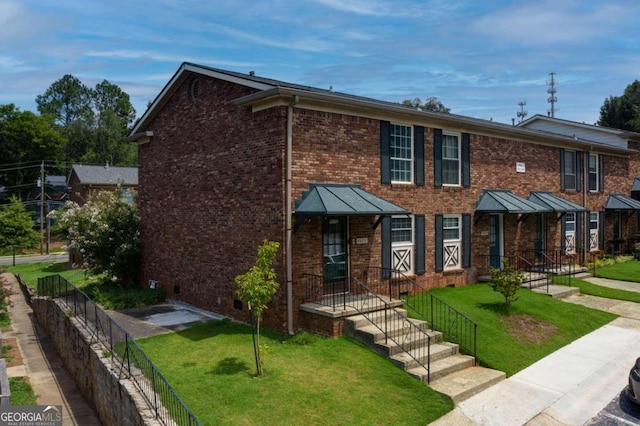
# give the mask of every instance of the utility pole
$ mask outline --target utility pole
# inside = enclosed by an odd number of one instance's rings
[[[526,105],[526,101],[521,101],[517,104],[520,106],[520,111],[517,112],[517,116],[519,119],[519,123],[521,123],[528,114],[528,111],[524,110],[524,106]]]
[[[546,83],[550,86],[547,91],[550,95],[547,101],[551,104],[551,108],[547,112],[549,117],[554,118],[555,116],[555,103],[557,102],[557,98],[555,95],[557,91],[555,87],[555,81],[554,77],[556,73],[554,72],[550,72],[551,79]]]
[[[45,192],[44,169],[44,159],[41,164],[40,188],[41,189],[40,198],[40,233],[41,237],[40,246],[40,254],[43,255],[44,243],[44,202]]]

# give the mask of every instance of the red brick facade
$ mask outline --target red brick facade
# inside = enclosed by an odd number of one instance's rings
[[[236,300],[234,278],[254,264],[257,246],[265,239],[277,240],[282,245],[275,265],[281,287],[265,314],[265,324],[280,330],[287,330],[286,245],[286,180],[287,104],[295,102],[290,95],[253,103],[236,101],[261,91],[232,79],[185,72],[145,121],[137,130],[154,132],[150,142],[139,145],[139,198],[143,257],[142,282],[155,279],[172,298],[245,321],[248,313]],[[312,183],[358,184],[366,191],[425,217],[425,273],[414,278],[426,288],[475,282],[489,245],[489,216],[475,213],[476,203],[485,189],[507,189],[525,199],[531,191],[548,191],[593,211],[602,212],[609,193],[629,194],[633,177],[640,174],[640,161],[636,154],[600,151],[604,156],[605,192],[560,191],[561,141],[508,126],[462,120],[456,126],[454,117],[410,112],[404,114],[396,108],[350,107],[348,98],[331,105],[304,101],[292,107],[291,134],[291,206]],[[381,184],[380,120],[424,127],[424,184]],[[303,315],[299,308],[304,296],[304,273],[321,274],[323,261],[323,218],[315,216],[297,225],[291,239],[292,273],[292,330],[312,326],[334,334],[336,325]],[[470,134],[470,187],[434,186],[434,129]],[[444,214],[471,215],[471,267],[442,272],[436,272],[436,242],[435,216]],[[369,267],[381,267],[382,239],[376,216],[351,216],[348,221],[349,274],[361,278]],[[536,218],[505,213],[502,217],[504,242],[503,253],[535,249]],[[546,213],[545,218],[546,249],[561,248],[561,224],[556,213]],[[637,232],[635,217],[621,214],[626,237]],[[607,242],[614,237],[609,213],[603,225]],[[194,78],[199,79],[199,92],[194,99],[190,90]],[[516,163],[523,163],[525,171],[516,171]],[[585,214],[581,224],[589,224]]]

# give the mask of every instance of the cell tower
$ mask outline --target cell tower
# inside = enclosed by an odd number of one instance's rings
[[[554,77],[556,73],[554,72],[550,72],[551,79],[547,83],[550,87],[546,90],[549,94],[548,102],[551,104],[551,108],[547,112],[549,117],[554,118],[555,116],[555,104],[557,101],[557,97],[555,96],[557,91],[555,86],[556,84]]]
[[[521,101],[517,104],[520,106],[520,111],[517,112],[517,116],[519,119],[519,123],[521,123],[528,114],[528,111],[524,110],[524,106],[526,105],[526,101]]]

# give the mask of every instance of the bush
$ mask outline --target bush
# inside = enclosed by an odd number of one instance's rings
[[[164,293],[161,288],[154,289],[137,287],[125,288],[112,282],[104,275],[92,278],[82,289],[84,293],[105,310],[119,310],[142,307],[159,303],[164,300]]]
[[[491,281],[489,284],[493,290],[502,294],[505,300],[505,305],[508,310],[510,305],[518,299],[517,295],[517,291],[521,289],[524,280],[524,276],[521,271],[515,269],[506,262],[503,262],[503,269],[491,268]]]

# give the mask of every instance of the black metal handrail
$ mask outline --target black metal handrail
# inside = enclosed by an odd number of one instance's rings
[[[149,406],[154,411],[156,419],[167,425],[201,426],[199,422],[194,415],[132,337],[116,322],[83,292],[60,275],[53,275],[37,279],[37,294],[44,297],[57,298],[67,304],[71,314],[79,319],[98,341],[108,348],[112,361],[116,361],[138,387]]]
[[[418,318],[428,322],[431,328],[442,333],[448,341],[458,344],[463,351],[476,358],[477,352],[477,323],[436,296],[418,284],[415,280],[396,270],[384,268],[370,267],[367,272],[367,282],[375,284],[377,288],[388,289],[390,298],[398,298],[404,301],[404,307]]]
[[[342,278],[338,284],[326,277],[310,274],[304,274],[305,280],[305,297],[306,301],[332,307],[334,310],[351,308],[373,325],[384,334],[386,345],[390,341],[396,345],[418,365],[426,370],[427,383],[430,381],[430,371],[431,337],[427,331],[428,324],[414,321],[407,317],[406,312],[398,309],[391,303],[392,298],[388,296],[388,292],[383,291],[384,295],[380,295],[380,288],[373,289],[358,279],[351,277]],[[339,288],[348,289],[341,294],[335,293]]]

